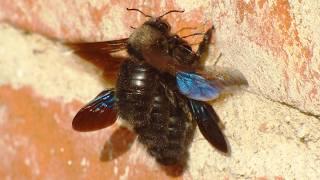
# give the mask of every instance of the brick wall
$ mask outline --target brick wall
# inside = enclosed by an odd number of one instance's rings
[[[102,70],[72,54],[58,40],[78,41],[96,41],[127,37],[132,30],[130,26],[137,27],[147,19],[138,13],[125,11],[127,7],[138,8],[149,14],[157,16],[171,9],[185,9],[184,14],[173,14],[168,16],[168,21],[172,24],[174,33],[183,27],[198,27],[197,29],[181,32],[187,34],[191,31],[202,31],[211,24],[216,26],[215,40],[211,60],[217,51],[223,53],[218,65],[236,68],[245,75],[250,85],[248,89],[212,103],[222,120],[232,152],[229,157],[220,154],[207,143],[198,132],[190,151],[189,169],[178,178],[193,179],[249,179],[317,179],[320,175],[319,167],[320,129],[320,79],[319,12],[320,4],[315,1],[260,0],[236,1],[171,1],[125,1],[101,0],[66,1],[32,0],[25,1],[13,0],[1,0],[0,5],[0,156],[0,176],[16,179],[24,177],[31,178],[96,179],[108,177],[112,179],[131,177],[162,178],[171,178],[168,174],[147,156],[143,149],[136,142],[130,149],[126,145],[134,142],[134,135],[126,130],[120,129],[115,125],[108,129],[91,133],[78,133],[71,130],[71,122],[74,114],[80,107],[108,85],[101,76]],[[116,158],[105,157],[104,161],[99,160],[102,152],[112,153],[110,149],[115,149]],[[196,42],[197,38],[190,38],[191,42]]]

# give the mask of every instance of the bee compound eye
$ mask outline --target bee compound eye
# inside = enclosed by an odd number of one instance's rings
[[[167,33],[170,29],[169,25],[163,22],[159,22],[158,27],[159,30],[164,33]]]

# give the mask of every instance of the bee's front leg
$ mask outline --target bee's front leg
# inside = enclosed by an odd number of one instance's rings
[[[208,51],[209,45],[211,41],[212,35],[213,30],[215,29],[213,25],[211,28],[207,30],[207,31],[204,35],[203,39],[200,43],[197,51],[196,53],[198,57],[199,55],[199,59],[202,59]]]

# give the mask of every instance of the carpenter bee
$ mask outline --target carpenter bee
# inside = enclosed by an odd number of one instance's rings
[[[191,142],[196,123],[205,139],[213,146],[222,152],[227,153],[228,149],[226,140],[218,125],[220,119],[211,105],[206,102],[216,98],[222,93],[235,89],[242,85],[247,86],[247,81],[239,71],[215,67],[208,69],[201,64],[200,60],[208,48],[214,28],[209,28],[204,34],[197,51],[193,51],[190,44],[184,38],[170,32],[170,25],[163,17],[168,14],[175,12],[181,13],[184,11],[174,10],[170,11],[158,17],[147,15],[137,9],[126,9],[130,11],[138,11],[148,18],[140,27],[134,29],[133,33],[127,38],[117,40],[100,42],[67,43],[77,54],[101,55],[112,64],[113,70],[118,70],[116,84],[114,89],[106,89],[79,111],[74,118],[72,124],[73,128],[78,131],[91,131],[101,129],[112,125],[119,116],[130,124],[138,135],[138,139],[146,148],[149,154],[155,158],[161,165],[172,165],[184,163],[188,155],[188,147]],[[122,50],[126,50],[129,56],[121,61],[113,61],[112,53]]]

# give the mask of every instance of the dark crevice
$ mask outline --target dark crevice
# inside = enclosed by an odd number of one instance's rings
[[[301,109],[285,102],[272,99],[264,95],[259,94],[248,90],[244,90],[247,92],[251,94],[255,95],[259,97],[261,97],[270,101],[276,103],[283,105],[289,108],[294,109],[307,116],[313,117],[319,120],[320,120],[320,114],[315,114]]]

